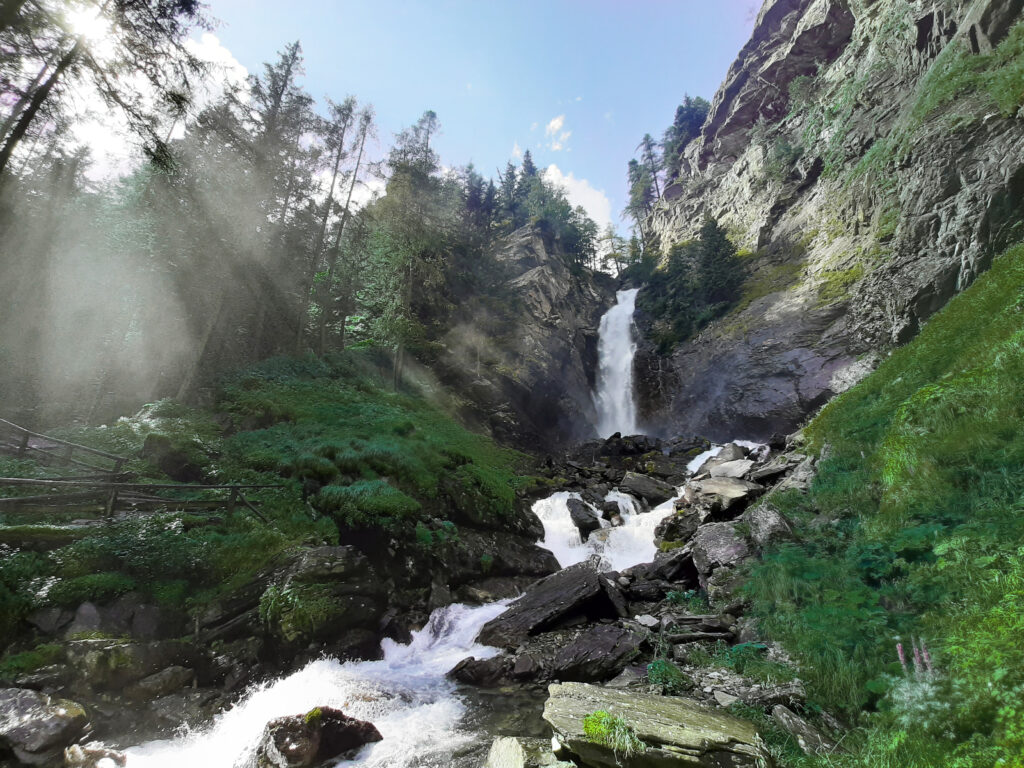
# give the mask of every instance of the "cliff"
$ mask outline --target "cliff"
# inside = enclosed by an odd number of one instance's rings
[[[705,215],[715,216],[739,248],[749,269],[742,298],[733,311],[663,358],[644,343],[636,360],[641,417],[651,433],[760,438],[790,430],[810,412],[872,370],[890,349],[911,339],[926,320],[991,264],[993,256],[1024,237],[1024,29],[1021,25],[1024,0],[939,0],[768,0],[760,12],[750,41],[744,46],[715,97],[700,137],[685,148],[680,179],[666,189],[647,224],[664,247],[693,238]],[[651,318],[637,317],[642,329]]]

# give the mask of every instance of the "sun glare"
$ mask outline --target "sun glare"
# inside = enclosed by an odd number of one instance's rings
[[[80,35],[91,43],[97,43],[106,38],[110,31],[109,22],[103,15],[99,7],[91,4],[85,5],[75,5],[67,11],[66,18],[71,31],[76,35]]]

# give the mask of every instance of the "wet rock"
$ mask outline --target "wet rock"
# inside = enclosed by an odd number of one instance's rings
[[[569,498],[566,503],[572,522],[578,529],[583,540],[587,540],[591,532],[597,530],[601,527],[599,518],[592,508],[582,501],[574,498]]]
[[[588,628],[557,652],[545,668],[550,679],[577,681],[601,681],[613,677],[621,671],[627,663],[637,656],[644,639],[640,634],[613,625],[600,625]]]
[[[109,639],[90,639],[66,642],[67,661],[76,675],[71,688],[88,693],[105,690],[120,690],[133,683],[171,666],[195,667],[199,653],[193,645],[178,641],[139,642]]]
[[[224,701],[218,689],[187,689],[162,696],[149,702],[148,709],[151,721],[156,730],[152,736],[167,736],[184,725],[194,729],[211,720],[222,708]]]
[[[512,670],[512,661],[508,656],[500,655],[486,659],[477,659],[473,657],[469,657],[458,662],[446,675],[450,678],[467,684],[485,687],[498,685]]]
[[[258,745],[252,764],[255,768],[304,768],[353,753],[366,744],[382,740],[382,736],[373,724],[346,716],[342,711],[326,707],[318,707],[303,715],[295,715],[278,718],[269,722]]]
[[[64,750],[64,768],[122,768],[128,764],[126,755],[116,750],[108,748],[99,742],[90,742],[83,745],[72,745]]]
[[[769,503],[765,502],[748,509],[743,514],[743,521],[748,527],[751,540],[760,548],[764,548],[780,541],[791,540],[795,535],[792,527],[788,520]]]
[[[829,754],[836,750],[837,744],[804,719],[797,715],[785,706],[779,704],[772,709],[772,718],[779,726],[793,736],[802,750],[809,755]]]
[[[30,613],[26,620],[45,635],[56,635],[73,620],[75,614],[65,609],[53,607],[39,609]]]
[[[194,483],[202,481],[204,477],[203,469],[195,463],[192,453],[184,447],[175,444],[170,437],[153,432],[147,435],[139,455],[155,464],[159,469],[174,480],[185,483]]]
[[[498,737],[492,744],[484,768],[575,768],[573,763],[559,760],[551,750],[551,742],[547,739],[516,737]]]
[[[756,483],[734,478],[720,477],[699,481],[694,485],[698,496],[697,503],[706,509],[708,514],[712,514],[733,510],[738,513],[749,501],[764,491],[764,487]]]
[[[148,701],[172,693],[192,684],[196,673],[191,669],[180,666],[171,666],[145,678],[124,689],[124,694],[126,698],[139,701]]]
[[[528,653],[521,653],[515,657],[512,669],[510,674],[514,679],[523,680],[534,679],[541,673],[542,667],[536,658],[532,655]]]
[[[513,649],[529,636],[575,616],[598,618],[617,616],[617,611],[592,564],[584,562],[562,570],[535,583],[502,614],[484,625],[479,636],[480,643]]]
[[[725,566],[733,567],[752,553],[746,540],[737,530],[735,524],[727,522],[705,524],[699,528],[693,540],[693,561],[701,575],[705,578],[718,568]]]
[[[620,489],[640,497],[652,505],[657,505],[670,500],[676,496],[676,488],[660,480],[633,472],[628,470],[619,484]]]
[[[15,688],[0,689],[0,746],[12,752],[17,760],[27,765],[46,765],[58,760],[67,746],[77,739],[86,731],[88,720],[85,710],[80,704],[64,699],[59,699],[34,691]]]
[[[748,478],[753,481],[759,482],[763,480],[775,478],[796,466],[807,457],[803,454],[791,453],[786,454],[784,453],[776,456],[762,466],[757,468],[748,474]]]
[[[678,766],[711,765],[747,768],[770,764],[770,758],[764,751],[755,728],[750,723],[714,710],[705,708],[686,698],[657,696],[577,683],[551,684],[543,716],[553,729],[557,741],[588,766],[599,768],[641,768],[645,766]],[[645,751],[629,757],[615,753],[611,747],[592,742],[583,731],[583,721],[587,715],[600,710],[612,712],[626,721],[646,747]]]
[[[342,580],[368,573],[370,569],[369,562],[365,555],[353,546],[320,546],[304,548],[291,568],[291,577],[294,581],[302,583],[314,583],[324,581]]]
[[[684,509],[666,517],[659,523],[654,532],[656,541],[663,542],[686,542],[695,534],[700,522],[699,515],[693,511]]]

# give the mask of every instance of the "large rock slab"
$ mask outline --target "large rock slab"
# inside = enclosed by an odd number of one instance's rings
[[[717,766],[732,768],[761,768],[772,763],[752,723],[701,706],[685,698],[642,694],[578,683],[565,683],[549,685],[549,696],[542,716],[551,726],[558,741],[584,764],[596,768],[638,768],[686,766]],[[626,721],[646,747],[645,751],[628,757],[620,753],[616,755],[610,747],[590,741],[583,731],[583,719],[595,711],[606,711]]]
[[[600,529],[601,526],[599,517],[586,503],[579,499],[569,498],[566,503],[572,522],[580,532],[581,537],[586,542],[591,532]]]
[[[308,768],[342,756],[351,754],[366,744],[383,740],[374,724],[349,717],[339,710],[326,707],[318,707],[303,715],[295,715],[276,718],[267,724],[251,764],[255,768]]]
[[[751,550],[746,540],[738,531],[735,524],[727,522],[705,524],[699,528],[693,540],[693,561],[702,576],[706,576],[718,567],[735,565],[751,554]]]
[[[615,588],[606,581],[602,582],[592,563],[584,562],[570,567],[536,582],[502,614],[484,625],[479,636],[479,642],[500,647],[515,648],[530,635],[555,627],[564,620],[578,616],[585,616],[592,619],[617,617],[618,607],[609,597],[606,590]]]
[[[80,737],[86,730],[88,723],[86,712],[82,706],[72,701],[54,698],[32,690],[13,688],[0,689],[0,748],[5,748],[14,754],[17,760],[27,765],[48,765],[58,762],[64,748]]]
[[[601,681],[614,677],[637,655],[644,638],[638,633],[612,625],[598,625],[587,629],[559,650],[551,661],[548,671],[550,678],[565,681]]]
[[[670,500],[676,496],[676,489],[667,483],[655,478],[633,472],[628,470],[619,484],[620,489],[642,498],[654,506]]]

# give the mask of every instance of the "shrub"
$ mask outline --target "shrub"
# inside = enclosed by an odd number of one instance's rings
[[[693,688],[693,684],[679,668],[673,662],[663,659],[656,659],[647,666],[647,674],[649,682],[662,688],[663,693],[667,695],[680,695]]]
[[[48,601],[59,606],[73,608],[85,602],[107,603],[119,596],[135,589],[136,583],[134,579],[126,574],[114,572],[104,572],[85,575],[59,581],[49,590],[47,597]]]

